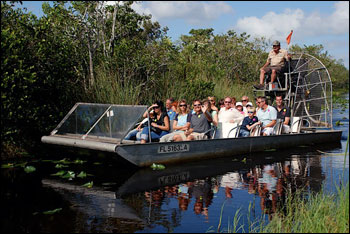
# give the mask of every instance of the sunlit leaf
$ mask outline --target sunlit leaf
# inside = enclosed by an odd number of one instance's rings
[[[57,208],[57,209],[45,211],[42,213],[45,215],[49,215],[54,214],[61,211],[63,209],[61,208]]]
[[[25,172],[27,173],[31,173],[37,170],[36,169],[34,166],[26,166],[24,169]]]
[[[86,183],[83,185],[81,185],[88,188],[92,188],[93,186],[93,181],[89,181],[91,182]]]
[[[51,176],[62,176],[67,173],[65,172],[67,171],[62,170],[54,174],[51,174]]]
[[[85,178],[87,176],[86,172],[82,171],[76,176],[80,178]]]

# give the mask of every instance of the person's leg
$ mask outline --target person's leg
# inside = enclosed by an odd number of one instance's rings
[[[246,130],[242,129],[241,128],[240,135],[243,137],[249,137],[250,136],[250,132]]]
[[[269,83],[274,83],[275,82],[277,73],[276,69],[272,69],[271,76],[271,82]]]
[[[264,83],[265,73],[266,73],[264,69],[260,69],[260,83],[258,84],[263,85]]]
[[[136,129],[134,129],[130,131],[124,139],[126,140],[130,140],[134,138],[135,136],[136,138],[136,136],[139,131]]]
[[[186,140],[186,136],[185,136],[184,132],[183,132],[176,134],[173,138],[173,140],[177,142],[178,141],[185,141]]]
[[[175,132],[167,134],[161,136],[160,141],[161,142],[167,142],[171,141],[175,134],[178,134]]]
[[[144,127],[141,133],[141,144],[143,144],[147,142],[148,140],[149,142],[149,127]]]

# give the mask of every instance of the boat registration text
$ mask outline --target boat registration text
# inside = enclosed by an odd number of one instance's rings
[[[167,153],[180,152],[184,152],[189,151],[189,144],[174,144],[172,145],[159,146],[158,149],[158,153]]]

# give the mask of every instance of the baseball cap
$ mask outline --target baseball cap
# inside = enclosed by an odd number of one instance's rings
[[[280,42],[276,40],[275,40],[272,45],[275,46],[279,46],[280,44]]]
[[[238,102],[237,101],[236,106],[243,106],[242,103],[243,102]]]
[[[245,105],[248,106],[253,106],[252,102],[249,102]]]

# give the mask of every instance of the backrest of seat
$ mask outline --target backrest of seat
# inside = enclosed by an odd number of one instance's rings
[[[226,134],[226,138],[236,138],[237,129],[238,125],[237,123],[234,123],[230,126],[233,126],[229,129],[228,130]]]
[[[292,120],[291,129],[291,133],[300,133],[301,124],[302,122],[302,118],[298,117],[293,117]]]
[[[260,136],[261,132],[261,126],[260,125],[256,125],[255,127],[251,129],[250,134],[250,136]]]
[[[169,133],[173,132],[174,131],[173,126],[173,124],[174,120],[170,120]]]
[[[283,119],[277,119],[276,122],[275,126],[273,128],[273,135],[280,135],[282,131],[283,123]]]

